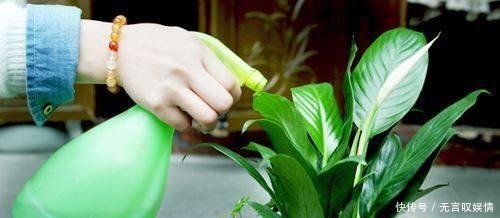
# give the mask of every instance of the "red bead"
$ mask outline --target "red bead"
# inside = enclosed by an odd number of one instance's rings
[[[117,42],[111,41],[109,44],[109,49],[116,52],[117,50],[118,52],[118,47],[119,47]]]

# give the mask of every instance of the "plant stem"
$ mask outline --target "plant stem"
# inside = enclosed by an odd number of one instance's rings
[[[370,137],[375,119],[376,112],[378,108],[379,107],[375,106],[374,107],[370,112],[365,123],[363,125],[363,130],[361,131],[361,135],[359,140],[359,144],[357,150],[357,155],[364,157],[362,158],[366,158],[366,154]],[[353,188],[354,187],[361,181],[363,174],[364,166],[360,164],[358,164],[353,184]]]
[[[378,109],[378,105],[374,105],[362,127],[361,135],[359,140],[359,144],[357,150],[357,155],[359,155],[363,157],[363,159],[366,159],[366,154],[371,134],[375,119],[375,116]],[[355,176],[353,184],[353,187],[357,187],[356,186],[361,180],[363,176],[364,166],[365,165],[358,164],[357,167]],[[357,218],[361,218],[358,209],[356,209],[355,216]],[[358,203],[358,208],[359,206],[359,200]]]
[[[371,131],[362,131],[357,152],[357,155],[361,155],[365,159],[368,146],[367,147],[369,140],[369,132]],[[364,166],[360,164],[358,164],[353,185],[353,187],[357,185],[357,183],[361,180],[364,168]]]
[[[351,148],[349,156],[354,156],[356,153],[358,146],[359,139],[361,131],[361,130],[362,129],[358,128],[355,135]]]

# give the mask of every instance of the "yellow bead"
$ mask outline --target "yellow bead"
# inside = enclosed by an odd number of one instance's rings
[[[115,86],[113,87],[108,87],[108,91],[109,91],[114,94],[115,94],[119,91],[119,87]]]
[[[115,23],[123,25],[127,23],[127,20],[125,16],[121,15],[120,15],[116,17],[115,18],[113,21],[113,23]]]
[[[115,33],[119,34],[121,29],[122,25],[118,24],[113,24],[112,27],[112,32]]]
[[[111,41],[118,42],[119,40],[119,34],[116,32],[112,32],[110,36],[111,40]]]
[[[109,87],[115,87],[117,84],[116,78],[112,78],[108,77],[106,80],[106,85]]]
[[[115,80],[116,82],[116,75],[108,75],[106,78],[106,84],[108,83],[108,79],[110,82],[111,80]]]

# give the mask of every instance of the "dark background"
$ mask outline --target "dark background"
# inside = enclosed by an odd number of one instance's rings
[[[441,32],[440,38],[430,50],[429,68],[423,91],[420,98],[415,107],[424,111],[426,113],[414,113],[405,120],[416,123],[423,119],[428,120],[430,116],[468,93],[477,89],[486,89],[493,95],[480,97],[479,102],[457,123],[460,124],[496,128],[500,127],[499,113],[500,109],[498,106],[499,98],[497,90],[498,84],[498,75],[500,71],[500,21],[487,21],[485,15],[480,15],[475,21],[466,21],[466,12],[452,11],[445,11],[442,15],[412,28],[425,33],[428,40],[432,39],[437,33]],[[417,13],[419,7],[411,4],[409,13]]]

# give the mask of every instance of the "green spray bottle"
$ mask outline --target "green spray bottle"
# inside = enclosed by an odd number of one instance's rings
[[[96,217],[110,218],[115,217],[155,217],[161,204],[166,183],[173,140],[173,128],[159,120],[152,114],[140,106],[136,105],[124,112],[93,128],[67,144],[54,153],[25,185],[15,200],[12,213],[13,217],[17,218]],[[244,85],[255,91],[261,91],[268,81],[259,72],[248,65],[218,40],[203,33],[193,32],[206,46],[210,48],[234,75],[240,85]]]

